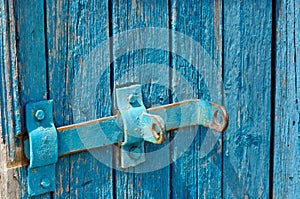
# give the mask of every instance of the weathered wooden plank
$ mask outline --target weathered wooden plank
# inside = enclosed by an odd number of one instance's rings
[[[276,10],[276,69],[274,70],[276,74],[275,107],[274,151],[273,188],[273,198],[291,199],[300,198],[300,109],[299,105],[300,97],[300,20],[300,3],[296,0],[286,0],[282,1],[277,1]]]
[[[109,33],[108,24],[108,5],[107,1],[81,0],[60,1],[52,0],[47,0],[46,8],[47,18],[47,36],[49,75],[49,92],[50,98],[54,99],[54,113],[55,123],[57,127],[70,124],[88,121],[110,115],[111,110],[110,87],[110,74],[106,67],[109,69],[109,42],[105,47],[105,52],[95,50],[101,43],[108,39]],[[112,170],[100,162],[101,155],[112,148],[102,148],[59,158],[59,162],[57,168],[57,189],[54,195],[57,198],[112,198]]]
[[[185,39],[176,33],[173,36],[172,46],[174,54],[172,58],[172,100],[176,101],[191,98],[200,98],[206,100],[210,100],[218,103],[222,103],[222,47],[221,26],[222,6],[220,1],[185,1],[184,3],[175,0],[171,2],[171,10],[172,18],[171,25],[172,29],[184,34],[189,39]],[[188,128],[177,131],[174,135],[172,155],[173,160],[179,158],[172,166],[171,174],[172,182],[171,186],[173,198],[220,198],[222,187],[222,153],[221,136],[204,128]]]
[[[68,9],[69,1],[47,1],[45,6],[46,24],[46,43],[47,47],[46,51],[48,68],[49,98],[53,100],[53,113],[54,121],[56,126],[66,125],[71,123],[71,115],[69,98],[68,96],[72,95],[71,85],[66,84],[70,77],[70,72],[73,68],[68,66],[69,61],[68,60],[70,56],[68,53],[68,15]],[[70,198],[70,156],[59,158],[56,168],[56,185],[55,198]]]
[[[229,112],[230,124],[228,130],[224,133],[223,174],[223,198],[268,198],[269,194],[270,129],[271,98],[270,93],[271,83],[271,44],[272,24],[272,1],[266,1],[256,2],[252,1],[227,1],[224,5],[224,72],[225,106]]]
[[[156,105],[169,103],[169,53],[155,48],[160,43],[164,43],[168,51],[169,38],[169,34],[156,36],[154,35],[158,32],[154,28],[168,28],[168,1],[138,1],[132,0],[130,1],[111,1],[112,7],[112,34],[115,36],[124,31],[129,31],[127,35],[127,39],[116,38],[113,42],[113,55],[114,61],[113,65],[114,71],[114,87],[118,87],[134,83],[138,83],[142,84],[143,100],[146,108]],[[169,198],[170,194],[170,185],[169,166],[158,170],[154,169],[150,169],[151,173],[126,173],[122,171],[116,171],[115,181],[116,193],[116,198]],[[161,158],[152,159],[146,156],[146,162],[139,166],[135,167],[132,171],[134,172],[141,168],[151,165],[150,167],[160,164],[160,160],[169,160],[169,152],[168,147],[165,155],[160,156]],[[146,152],[153,152],[163,147],[167,147],[167,144],[160,146],[156,146],[153,144],[145,143],[145,148]],[[130,32],[132,29],[154,27],[150,35],[148,31],[138,30],[134,33]],[[141,169],[140,172],[146,171]],[[152,49],[148,48],[152,45]]]
[[[16,8],[18,40],[18,65],[20,73],[19,78],[20,82],[21,94],[20,99],[22,107],[27,103],[31,101],[36,101],[44,99],[47,99],[47,79],[45,47],[44,12],[44,2],[38,1],[21,0],[16,2]],[[23,125],[21,130],[25,130],[25,125]],[[22,108],[22,116],[24,112],[24,108]]]
[[[2,0],[0,6],[1,4],[1,22],[0,20],[1,29],[0,29],[2,37],[0,39],[0,48],[1,52],[0,57],[0,74],[1,101],[0,99],[1,107],[1,124],[2,132],[1,137],[4,141],[7,148],[8,161],[9,167],[12,167],[20,162],[20,148],[19,141],[14,136],[21,133],[20,111],[19,100],[19,84],[18,80],[19,72],[17,65],[17,50],[16,27],[16,23],[14,13],[14,6],[12,1],[6,1]]]
[[[25,130],[23,108],[28,101],[35,101],[45,99],[47,91],[46,80],[46,70],[44,32],[44,25],[43,2],[27,1],[1,1],[1,24],[2,39],[4,46],[1,45],[2,54],[1,65],[1,119],[2,135],[4,135],[6,147],[7,163],[4,170],[7,182],[2,184],[7,187],[1,192],[5,198],[27,198],[27,167],[17,168],[27,162],[22,154],[21,140],[15,137]],[[44,197],[49,197],[49,194]]]
[[[44,17],[44,1],[15,1],[16,11],[17,33],[18,63],[19,74],[20,97],[21,111],[22,126],[21,130],[24,131],[25,127],[24,109],[26,103],[47,99],[47,70],[45,50],[45,40]],[[18,173],[21,184],[19,195],[20,198],[27,198],[27,167],[22,167]],[[32,197],[35,198],[51,198],[49,193],[42,196]]]
[[[20,110],[18,96],[19,96],[18,81],[18,75],[16,43],[16,30],[15,25],[16,25],[14,13],[14,6],[12,1],[7,1],[1,0],[0,3],[0,44],[0,89],[1,93],[0,98],[0,105],[1,109],[0,116],[0,169],[0,177],[1,181],[0,186],[0,198],[19,198],[18,191],[20,190],[20,186],[14,176],[20,177],[17,175],[18,169],[12,168],[21,163],[20,148],[19,141],[15,137],[16,133],[20,133]]]

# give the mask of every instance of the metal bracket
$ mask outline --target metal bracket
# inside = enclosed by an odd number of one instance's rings
[[[28,168],[28,194],[31,196],[39,195],[50,191],[54,191],[56,186],[55,179],[55,166],[58,159],[58,153],[57,132],[55,127],[53,123],[53,119],[52,115],[53,109],[52,100],[48,100],[50,101],[45,101],[29,104],[26,107],[26,126],[29,136],[29,152],[30,164]]]
[[[52,100],[34,103],[26,105],[26,125],[29,135],[29,140],[24,140],[24,148],[25,154],[30,160],[30,164],[28,168],[28,191],[30,196],[38,195],[55,190],[55,166],[59,156],[62,156],[99,147],[115,144],[121,145],[121,156],[120,167],[123,168],[133,167],[145,161],[144,150],[144,141],[151,142],[157,144],[162,144],[166,138],[166,132],[184,127],[201,125],[220,132],[225,131],[228,125],[228,114],[223,106],[197,99],[195,100],[187,100],[172,104],[146,109],[143,103],[140,84],[116,89],[116,95],[117,103],[119,114],[110,117],[102,118],[93,121],[56,128],[53,123],[52,112]]]
[[[144,140],[157,144],[162,144],[165,140],[165,124],[163,120],[160,116],[156,115],[148,114],[142,100],[142,96],[141,89],[140,85],[136,85],[128,87],[117,89],[116,95],[118,108],[120,112],[123,121],[124,131],[124,141],[122,142],[121,159],[121,167],[126,168],[137,165],[145,161],[144,150]]]

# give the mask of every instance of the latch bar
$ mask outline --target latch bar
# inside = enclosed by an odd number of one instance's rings
[[[105,146],[113,144],[121,144],[123,137],[123,123],[120,115],[119,115],[99,119],[87,122],[70,125],[57,128],[58,138],[58,156],[64,156],[70,154]],[[222,106],[217,105],[198,99],[193,100],[187,100],[167,105],[146,109],[149,114],[160,116],[165,121],[166,127],[166,131],[176,130],[184,127],[201,125],[208,128],[221,132],[227,128],[228,121],[228,117]],[[218,122],[216,115],[216,112],[220,112],[222,116],[222,122]],[[24,146],[28,146],[28,140],[25,140]],[[25,147],[26,153],[28,155],[29,148]]]
[[[113,144],[121,144],[123,137],[123,123],[120,115],[107,117],[87,122],[70,125],[57,128],[58,138],[58,156],[64,156],[70,154],[105,146]],[[152,115],[158,115],[164,119],[166,126],[166,131],[176,130],[181,128],[200,125],[220,132],[224,131],[227,127],[228,116],[225,113],[222,108],[217,105],[198,99],[193,100],[187,100],[167,105],[147,109],[147,112]],[[222,122],[217,122],[216,112],[220,112],[222,116]]]
[[[198,99],[191,100],[187,100],[175,103],[157,107],[147,109],[148,113],[155,115],[159,115],[165,121],[166,125],[166,131],[176,130],[185,127],[201,125],[205,127],[209,128],[218,132],[222,132],[225,131],[228,125],[228,116],[226,111],[224,107],[220,105],[202,100]],[[221,121],[218,120],[218,114],[221,114]]]
[[[121,142],[123,138],[122,120],[116,116],[110,116],[112,117],[107,117],[87,122],[66,126],[61,127],[57,128],[58,136],[58,152],[59,156],[62,156],[70,154],[103,146],[105,146]]]

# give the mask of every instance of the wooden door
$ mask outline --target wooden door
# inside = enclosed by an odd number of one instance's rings
[[[27,133],[25,129],[24,107],[27,103],[48,99],[54,99],[54,119],[56,127],[87,121],[115,114],[117,109],[115,95],[116,88],[135,83],[141,83],[144,103],[147,108],[176,102],[187,99],[197,98],[222,104],[226,107],[230,120],[228,129],[220,135],[203,127],[190,127],[169,133],[168,141],[161,146],[146,143],[146,152],[157,151],[167,146],[167,151],[160,157],[171,163],[147,172],[125,172],[114,168],[119,155],[112,146],[104,147],[60,157],[56,167],[56,191],[32,198],[300,198],[299,157],[300,112],[298,103],[300,90],[299,24],[300,5],[297,0],[253,2],[249,1],[191,0],[144,1],[50,0],[41,1],[19,0],[0,0],[1,12],[0,64],[1,84],[1,110],[0,193],[1,198],[27,198],[27,169],[28,161],[23,154],[23,140]],[[130,40],[121,40],[124,34],[129,35]],[[98,158],[109,153],[104,162]],[[152,164],[161,160],[151,159]]]

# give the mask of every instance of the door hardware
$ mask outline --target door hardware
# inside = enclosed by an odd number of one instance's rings
[[[196,126],[200,125],[219,132],[226,130],[228,123],[228,116],[224,107],[220,105],[202,100],[196,99],[183,101],[167,105],[146,109],[142,99],[141,85],[132,85],[130,86],[116,89],[116,100],[119,113],[116,115],[82,123],[56,128],[53,122],[53,101],[49,100],[27,104],[26,109],[26,127],[29,135],[29,139],[24,141],[24,151],[30,162],[28,169],[28,191],[31,196],[39,195],[47,192],[55,190],[55,167],[58,157],[73,153],[110,145],[115,144],[119,145],[121,149],[120,166],[123,168],[133,167],[145,161],[144,146],[145,141],[157,144],[162,144],[166,139],[166,132],[190,126]],[[218,114],[221,120],[219,122]]]

